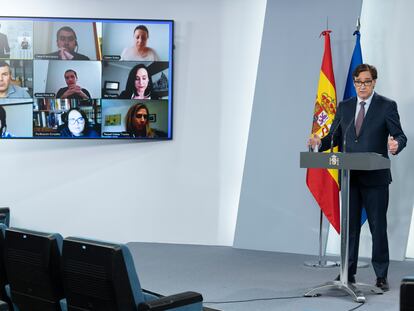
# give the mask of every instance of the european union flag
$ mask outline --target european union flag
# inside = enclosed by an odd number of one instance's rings
[[[355,47],[353,52],[349,69],[347,79],[346,85],[344,93],[343,100],[356,96],[356,93],[355,88],[353,82],[352,72],[354,71],[357,66],[363,63],[362,58],[362,53],[360,43],[360,33],[358,30],[353,33],[354,37],[356,34],[356,42]]]
[[[353,79],[352,74],[356,67],[361,64],[363,63],[362,56],[362,54],[360,42],[360,33],[357,29],[353,34],[355,36],[356,34],[356,42],[352,56],[349,68],[346,85],[344,93],[343,100],[345,100],[351,97],[355,97],[357,94],[353,83]],[[365,208],[363,208],[361,218],[361,225],[364,224],[367,219],[367,216]]]

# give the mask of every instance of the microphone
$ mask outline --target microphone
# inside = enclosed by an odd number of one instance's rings
[[[344,133],[343,138],[343,152],[346,152],[346,139],[349,129],[351,126],[355,121],[355,116],[354,116],[351,121],[348,125]]]
[[[331,132],[330,147],[330,153],[334,152],[333,151],[334,136],[339,127],[342,122],[342,117]]]

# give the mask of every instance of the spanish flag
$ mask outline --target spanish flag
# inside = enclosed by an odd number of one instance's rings
[[[320,136],[321,138],[327,135],[335,115],[337,102],[336,97],[335,82],[333,70],[330,40],[330,29],[322,32],[321,36],[323,35],[325,39],[325,43],[324,52],[320,74],[316,99],[313,118],[312,133]],[[325,215],[334,228],[339,233],[340,228],[339,195],[338,170],[322,169],[308,169],[307,173],[306,182],[309,189]],[[333,151],[338,151],[336,146]]]

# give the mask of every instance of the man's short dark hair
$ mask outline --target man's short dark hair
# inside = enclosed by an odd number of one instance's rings
[[[76,71],[72,69],[69,69],[65,71],[64,75],[65,77],[66,73],[71,72],[73,72],[76,78],[78,78],[77,73]]]
[[[352,74],[354,80],[358,77],[361,72],[369,71],[371,75],[373,80],[376,80],[377,78],[377,70],[373,65],[365,64],[359,64],[354,70]]]
[[[76,31],[75,33],[74,29],[68,26],[64,26],[62,27],[58,30],[56,34],[57,36],[57,40],[59,40],[59,33],[62,31],[72,32],[74,36],[75,40],[77,40]]]
[[[3,67],[8,67],[9,71],[10,76],[12,73],[11,69],[10,64],[5,61],[1,60],[0,61],[0,68]]]
[[[6,66],[10,68],[10,66],[6,61],[0,60],[0,67],[2,67]]]

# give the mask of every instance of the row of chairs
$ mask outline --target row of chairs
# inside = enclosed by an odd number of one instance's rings
[[[0,301],[0,310],[29,311],[128,311],[159,310],[195,311],[203,310],[201,294],[194,292],[186,292],[166,297],[142,289],[135,269],[131,253],[126,245],[105,242],[74,237],[70,237],[63,239],[61,235],[56,233],[46,233],[14,228],[7,228],[4,224],[0,224]]]

